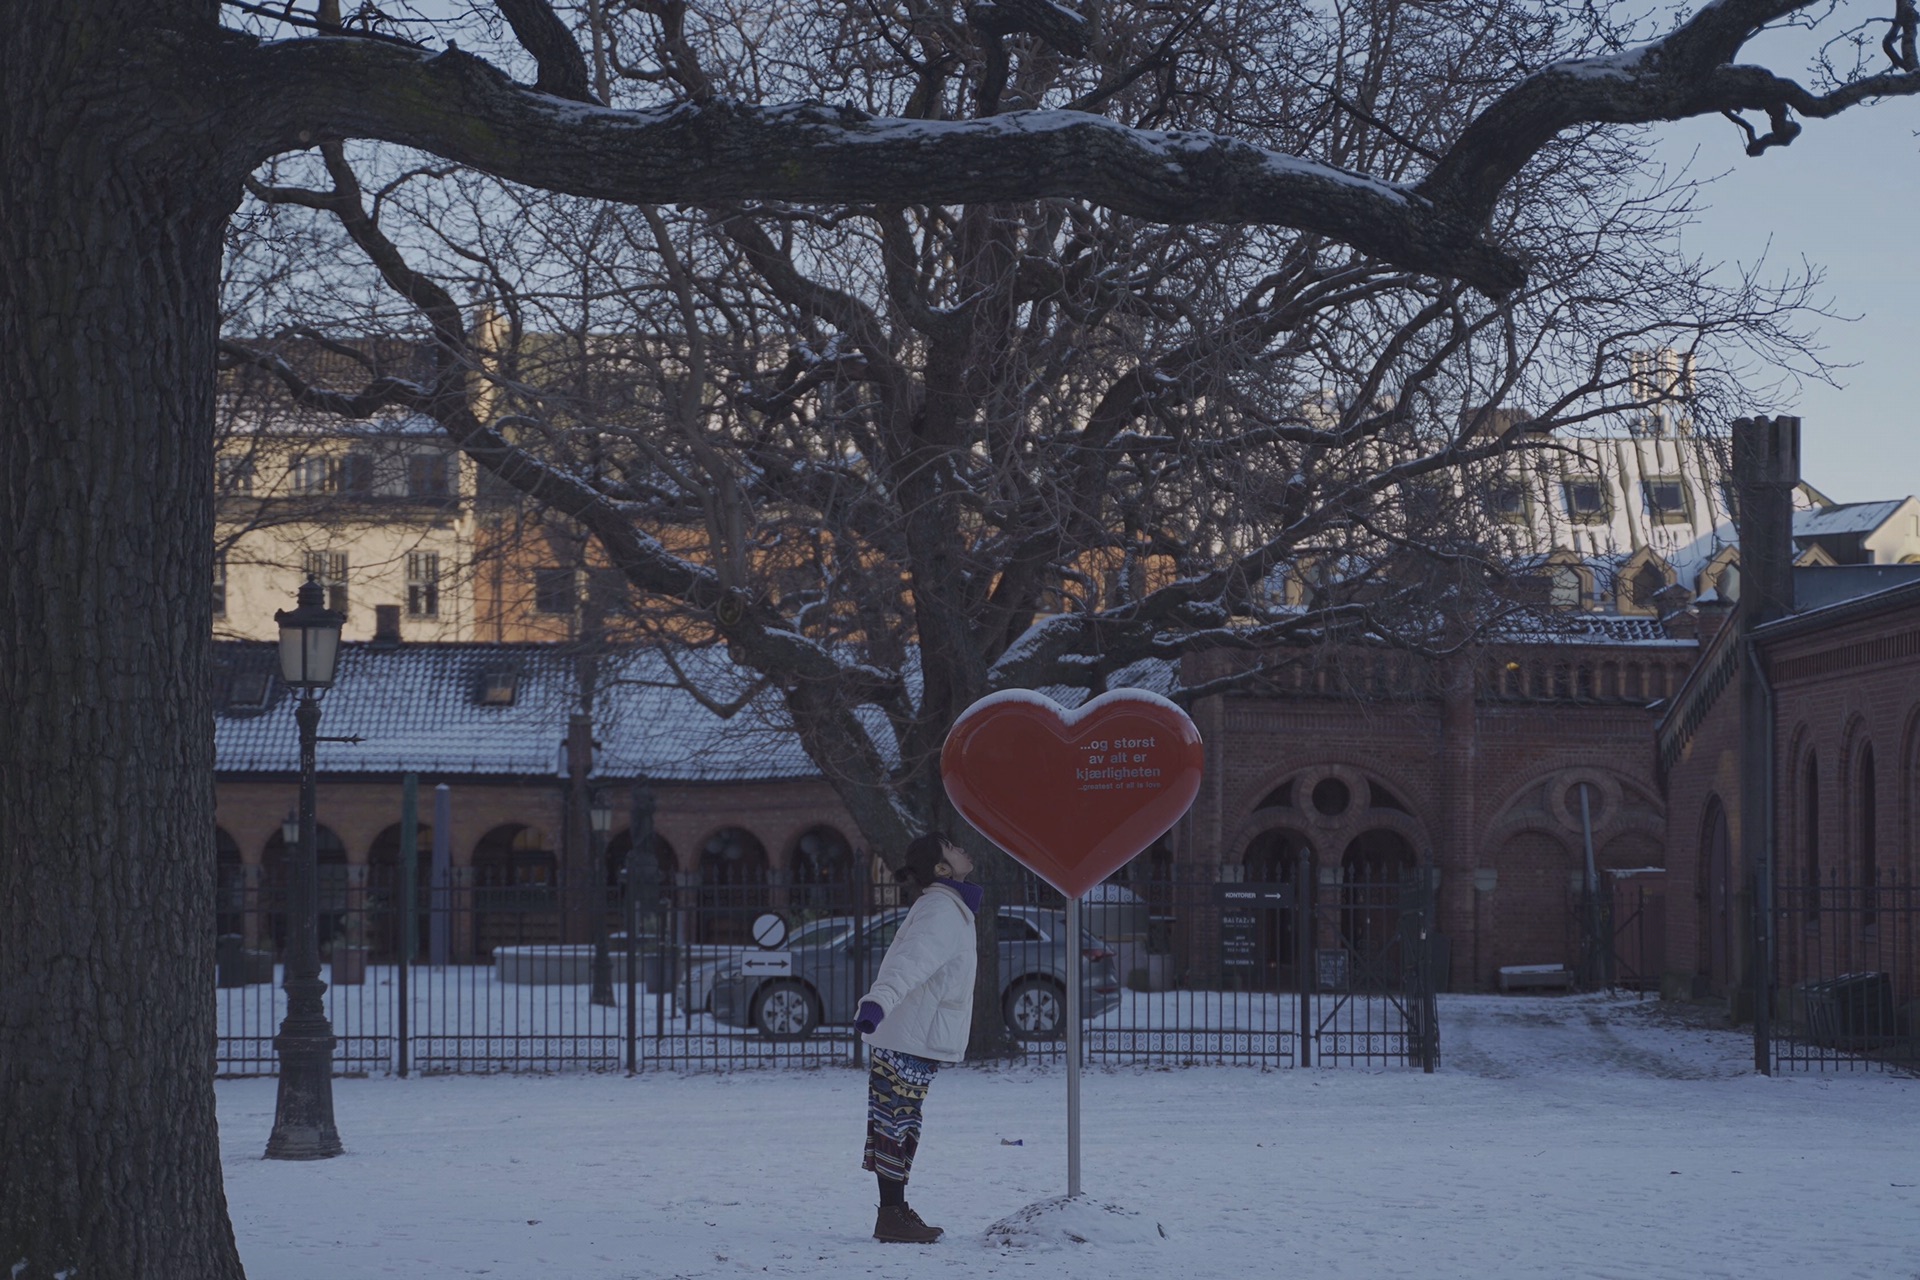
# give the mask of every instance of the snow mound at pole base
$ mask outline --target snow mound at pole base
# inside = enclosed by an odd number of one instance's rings
[[[994,1223],[985,1231],[986,1244],[1009,1247],[1051,1249],[1079,1246],[1119,1247],[1161,1243],[1168,1233],[1160,1223],[1124,1207],[1083,1196],[1058,1196],[1031,1204]]]

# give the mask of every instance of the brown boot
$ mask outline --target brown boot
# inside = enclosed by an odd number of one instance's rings
[[[909,1205],[880,1205],[873,1234],[877,1241],[893,1243],[934,1243],[943,1233],[943,1228],[927,1225]]]

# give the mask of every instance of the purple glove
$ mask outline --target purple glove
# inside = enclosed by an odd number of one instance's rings
[[[872,1001],[863,1001],[858,1009],[855,1023],[857,1030],[863,1033],[873,1033],[884,1018],[884,1012],[878,1004]]]

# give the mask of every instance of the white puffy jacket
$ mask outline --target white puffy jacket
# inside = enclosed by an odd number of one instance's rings
[[[969,1035],[977,962],[974,914],[955,891],[937,883],[921,893],[897,931],[879,967],[871,990],[860,999],[877,1003],[885,1015],[877,1029],[863,1037],[869,1045],[945,1062],[961,1062]]]

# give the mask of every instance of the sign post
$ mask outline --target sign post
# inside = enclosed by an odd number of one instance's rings
[[[1080,935],[1081,897],[1168,831],[1191,805],[1200,785],[1204,753],[1196,726],[1175,703],[1146,691],[1122,690],[1103,694],[1073,712],[1031,691],[1011,690],[981,698],[958,717],[943,746],[941,768],[947,793],[960,814],[985,837],[1058,890],[1066,900],[1066,1017],[1068,1197],[1081,1195],[1082,944]]]
[[[1065,1038],[1067,1058],[1067,1118],[1068,1196],[1074,1197],[1081,1195],[1080,1088],[1081,1028],[1080,1021],[1081,985],[1074,958],[1080,950],[1080,898],[1071,895],[1066,902],[1067,957],[1070,971],[1066,986],[1065,1015],[1066,1019]]]

